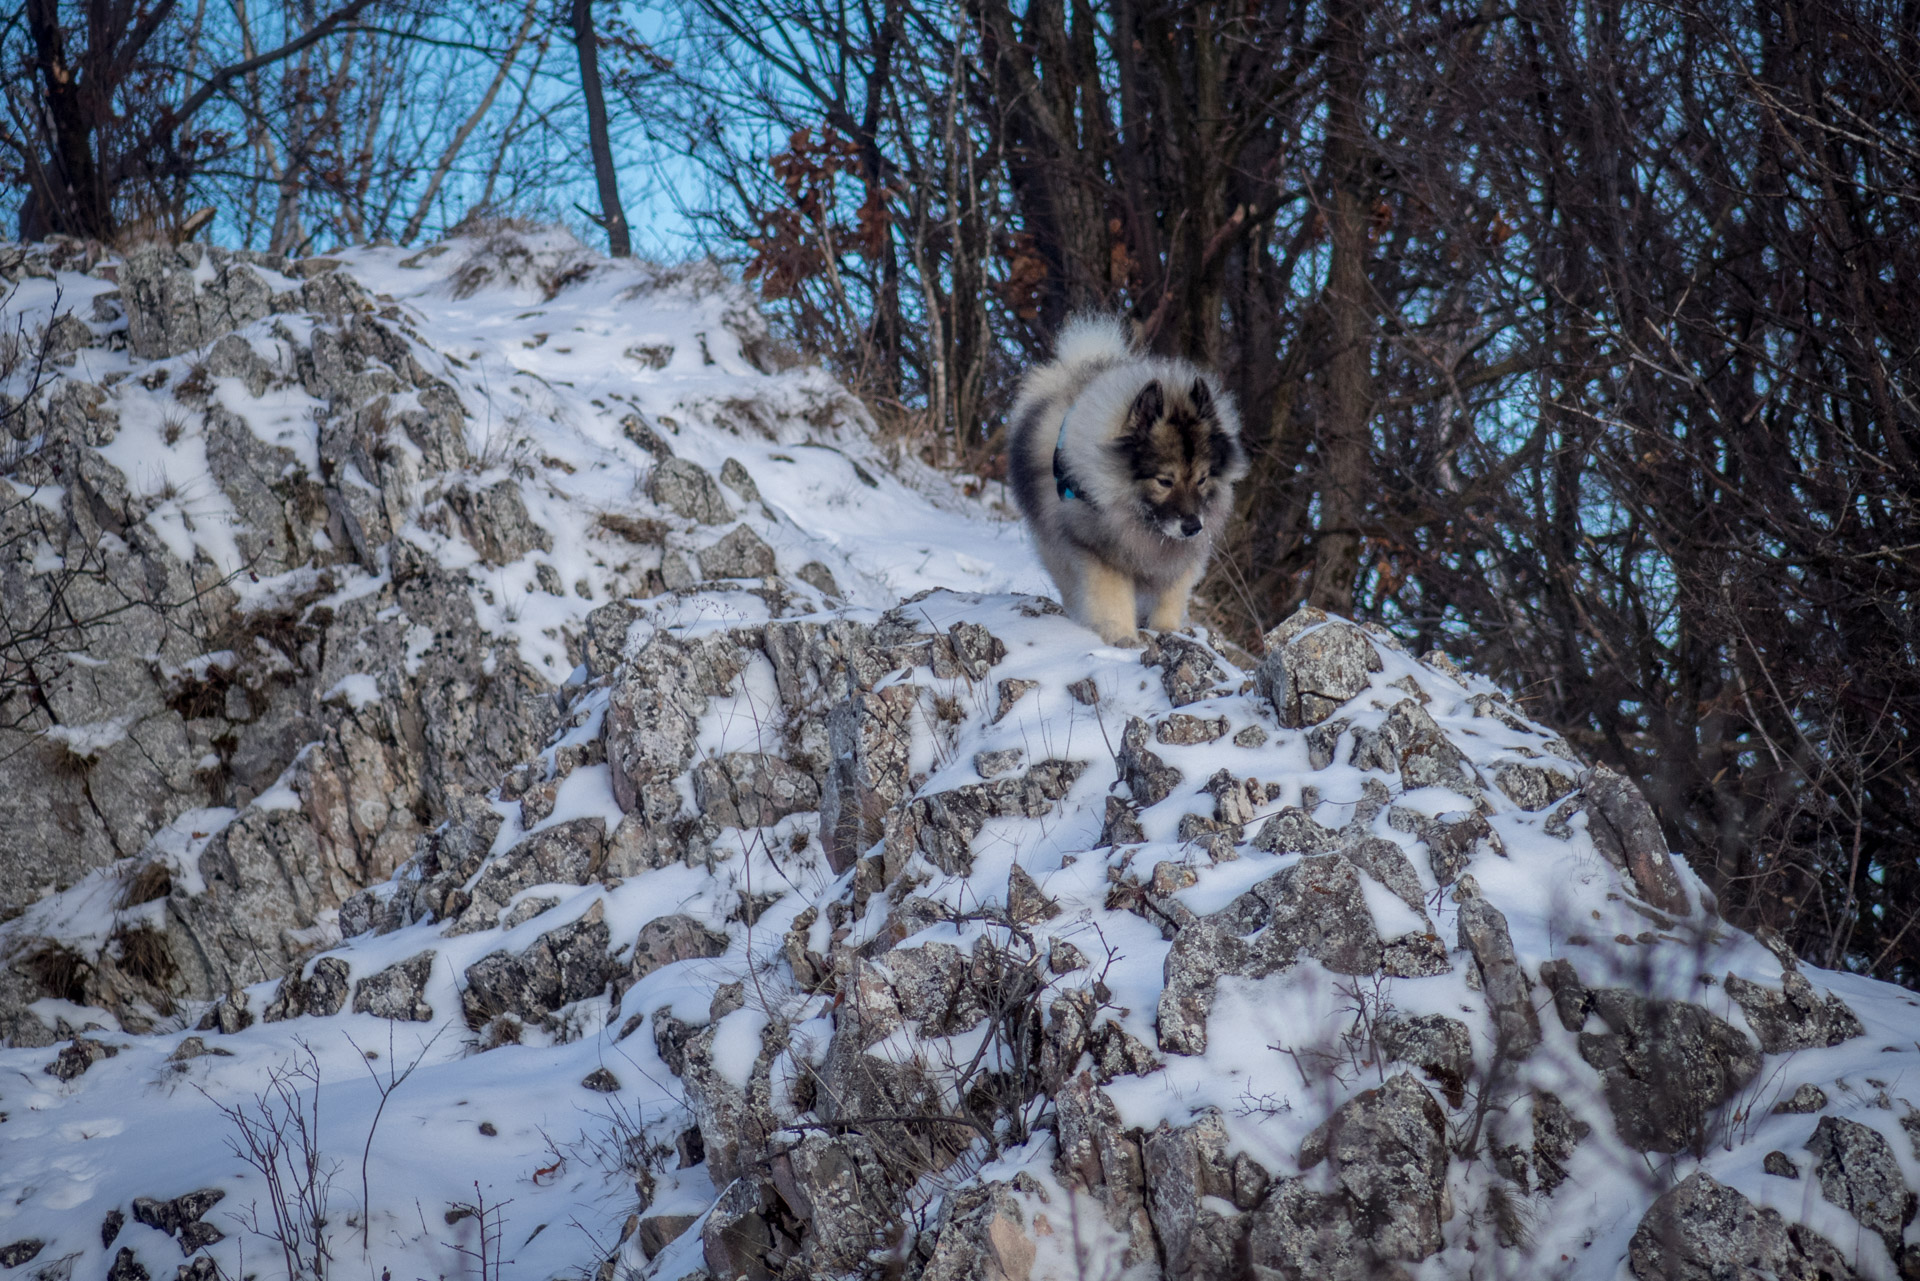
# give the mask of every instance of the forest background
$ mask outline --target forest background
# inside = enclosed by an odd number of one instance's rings
[[[1529,711],[1644,787],[1668,832],[1740,925],[1775,929],[1808,959],[1920,987],[1920,236],[1920,6],[1909,0],[1260,0],[1183,3],[963,0],[493,0],[5,0],[0,6],[0,212],[22,239],[206,240],[294,255],[376,240],[415,245],[505,219],[564,221],[615,255],[723,258],[758,287],[793,359],[823,361],[863,397],[898,447],[995,484],[1011,387],[1067,315],[1083,307],[1125,311],[1150,347],[1217,365],[1239,399],[1255,465],[1203,595],[1206,620],[1245,646],[1303,602],[1377,621],[1525,693]]]

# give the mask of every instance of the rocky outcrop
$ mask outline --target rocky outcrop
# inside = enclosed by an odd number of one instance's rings
[[[1444,1116],[1438,1104],[1411,1077],[1401,1073],[1379,1089],[1362,1092],[1307,1137],[1299,1158],[1303,1171],[1327,1162],[1332,1190],[1318,1190],[1306,1176],[1279,1181],[1252,1217],[1248,1257],[1260,1274],[1292,1281],[1368,1281],[1388,1273],[1394,1263],[1417,1263],[1441,1249],[1441,1224],[1450,1216],[1446,1187],[1447,1157]]]
[[[0,1030],[37,1047],[23,1069],[57,1103],[153,1079],[230,1091],[318,1019],[378,1018],[434,1051],[415,1078],[532,1081],[597,1127],[557,1170],[476,1109],[463,1159],[512,1175],[543,1223],[568,1195],[617,1209],[585,1270],[603,1276],[1020,1278],[1137,1274],[1197,1281],[1433,1275],[1848,1276],[1873,1270],[1759,1203],[1788,1189],[1826,1224],[1852,1216],[1870,1253],[1902,1250],[1915,1205],[1889,1137],[1902,1053],[1873,1001],[1843,1002],[1714,918],[1641,797],[1438,656],[1416,659],[1384,632],[1305,609],[1270,633],[1259,661],[1201,633],[1156,633],[1136,664],[1099,656],[1050,601],[932,591],[885,611],[844,606],[881,588],[810,537],[778,472],[821,442],[810,418],[743,465],[766,408],[630,405],[566,459],[468,435],[464,355],[427,348],[412,321],[331,269],[229,257],[183,282],[162,253],[136,297],[147,351],[197,343],[99,387],[67,379],[31,409],[57,454],[70,517],[116,555],[114,578],[198,594],[217,639],[181,643],[146,617],[61,678],[36,747],[71,757],[46,795],[73,808],[86,868],[131,851],[99,888],[112,941],[17,954],[0,978]],[[105,462],[113,440],[144,429],[132,387],[175,397],[265,584],[208,581],[201,551],[176,554],[137,483]],[[135,1203],[136,1234],[88,1209],[88,1267],[139,1276],[206,1222],[179,1198]],[[588,490],[541,486],[583,460],[618,572],[570,543],[557,513]],[[263,435],[247,404],[299,389],[317,408],[312,437]],[[663,376],[708,344],[639,336],[628,359]],[[1675,1188],[1619,1177],[1621,1144],[1658,1177],[1669,1153],[1702,1168]],[[256,279],[270,294],[257,321],[210,332],[207,304],[253,308]],[[37,1218],[10,1250],[80,1257]],[[106,337],[78,320],[49,332],[69,354]],[[1784,1055],[1802,1052],[1776,1114],[1761,1115]],[[190,1268],[224,1267],[235,1245],[211,1239]],[[154,1054],[145,1027],[196,1027]],[[33,600],[18,564],[0,591]],[[519,1234],[529,1257],[562,1234]],[[1758,1127],[1780,1151],[1741,1150]]]
[[[465,582],[399,532],[409,517],[432,529],[439,515],[496,563],[544,544],[512,481],[431,487],[429,478],[473,468],[460,396],[426,368],[406,327],[335,267],[191,246],[143,249],[92,270],[118,276],[117,326],[66,325],[69,345],[126,344],[137,376],[105,388],[62,379],[28,404],[41,445],[7,457],[15,479],[59,482],[64,510],[10,504],[0,538],[7,556],[42,545],[73,572],[48,576],[23,563],[0,565],[0,606],[12,617],[34,617],[60,591],[75,622],[48,661],[38,707],[8,708],[0,740],[0,917],[117,859],[173,870],[164,916],[165,962],[133,975],[107,955],[94,962],[83,998],[142,1025],[171,1005],[289,972],[329,937],[323,920],[363,886],[386,879],[460,795],[492,786],[504,768],[535,751],[553,726],[553,708],[528,694],[549,682],[480,627]],[[202,445],[207,471],[200,515],[171,516],[167,500],[109,462],[174,442],[127,443],[125,422],[161,418]],[[317,401],[318,426],[267,434],[248,399],[280,395]],[[165,826],[183,814],[237,807],[233,823],[192,819],[175,840]],[[232,528],[230,553],[207,541],[206,525]],[[289,328],[274,316],[304,312],[312,322]],[[118,440],[133,454],[101,453]]]

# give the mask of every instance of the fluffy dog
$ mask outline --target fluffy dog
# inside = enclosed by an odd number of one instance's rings
[[[1070,615],[1114,645],[1137,646],[1139,626],[1170,630],[1183,622],[1189,597],[1231,508],[1232,487],[1247,471],[1234,404],[1212,375],[1183,360],[1152,358],[1136,351],[1117,317],[1082,316],[1071,319],[1059,336],[1053,361],[1026,374],[1012,414],[1009,479],[1040,553]]]

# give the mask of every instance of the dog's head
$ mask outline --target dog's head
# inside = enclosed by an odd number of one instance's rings
[[[1145,521],[1164,537],[1177,540],[1192,538],[1225,519],[1232,484],[1245,470],[1244,454],[1234,429],[1225,420],[1205,379],[1195,378],[1189,387],[1164,386],[1159,379],[1146,384],[1129,407],[1125,428],[1113,444],[1131,475],[1138,504]]]

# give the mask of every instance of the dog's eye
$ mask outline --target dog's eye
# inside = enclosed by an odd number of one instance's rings
[[[1173,481],[1171,477],[1163,476],[1155,476],[1152,481],[1153,484],[1161,488],[1172,488]]]

